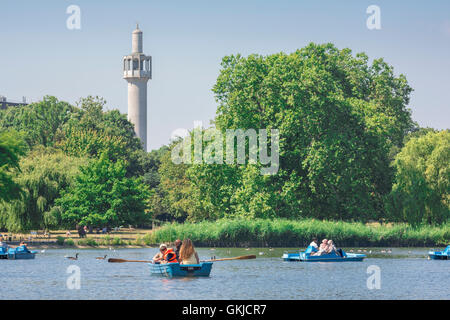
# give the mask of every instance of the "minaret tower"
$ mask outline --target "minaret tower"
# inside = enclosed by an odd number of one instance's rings
[[[141,140],[143,142],[144,150],[147,151],[147,81],[151,79],[152,69],[152,60],[151,56],[146,56],[143,52],[143,34],[139,27],[138,23],[132,34],[132,54],[123,57],[123,77],[128,83],[128,120],[134,124],[136,134]]]

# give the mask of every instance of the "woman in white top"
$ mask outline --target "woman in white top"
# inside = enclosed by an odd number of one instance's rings
[[[181,247],[179,256],[180,260],[180,264],[186,264],[184,265],[191,264],[198,264],[200,263],[199,258],[197,252],[196,252],[192,242],[190,239],[185,239],[183,242]]]

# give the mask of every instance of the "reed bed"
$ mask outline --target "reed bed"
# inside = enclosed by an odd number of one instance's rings
[[[230,220],[222,219],[212,222],[186,223],[182,224],[174,223],[167,224],[146,235],[142,240],[147,244],[154,244],[164,242],[172,242],[177,239],[190,238],[198,246],[235,247],[304,247],[308,245],[313,237],[332,239],[339,246],[357,247],[362,246],[388,246],[392,247],[411,246],[424,246],[445,245],[450,243],[450,223],[439,226],[423,226],[414,228],[406,224],[374,225],[368,225],[356,222],[324,221],[311,219],[297,220],[276,219],[272,220],[260,219],[246,220],[242,219]]]

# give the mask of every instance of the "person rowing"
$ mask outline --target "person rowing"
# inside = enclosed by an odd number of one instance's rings
[[[154,263],[177,263],[178,261],[176,257],[176,255],[172,248],[168,248],[166,244],[161,244],[160,247],[160,252],[157,253],[152,259]]]

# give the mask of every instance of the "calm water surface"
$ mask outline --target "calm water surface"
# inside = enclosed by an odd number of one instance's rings
[[[157,247],[145,249],[85,249],[48,249],[36,256],[35,260],[0,260],[1,299],[271,299],[450,299],[450,261],[441,261],[427,260],[427,253],[430,248],[393,248],[391,253],[380,251],[386,248],[359,249],[369,256],[363,262],[323,263],[283,262],[281,258],[284,251],[295,252],[294,248],[278,248],[271,251],[267,248],[243,249],[218,248],[214,250],[207,248],[197,248],[200,258],[204,259],[256,254],[258,259],[215,262],[209,278],[192,278],[170,279],[150,275],[148,265],[144,263],[109,263],[105,260],[96,260],[95,257],[104,256],[127,259],[149,259],[158,251]],[[377,265],[381,271],[381,289],[368,290],[367,285],[368,274],[366,269],[371,265]],[[80,267],[81,275],[81,287],[78,291],[68,289],[66,283],[70,274],[66,271],[71,264]],[[64,259],[65,255],[73,256],[79,251],[79,259],[75,261]]]

